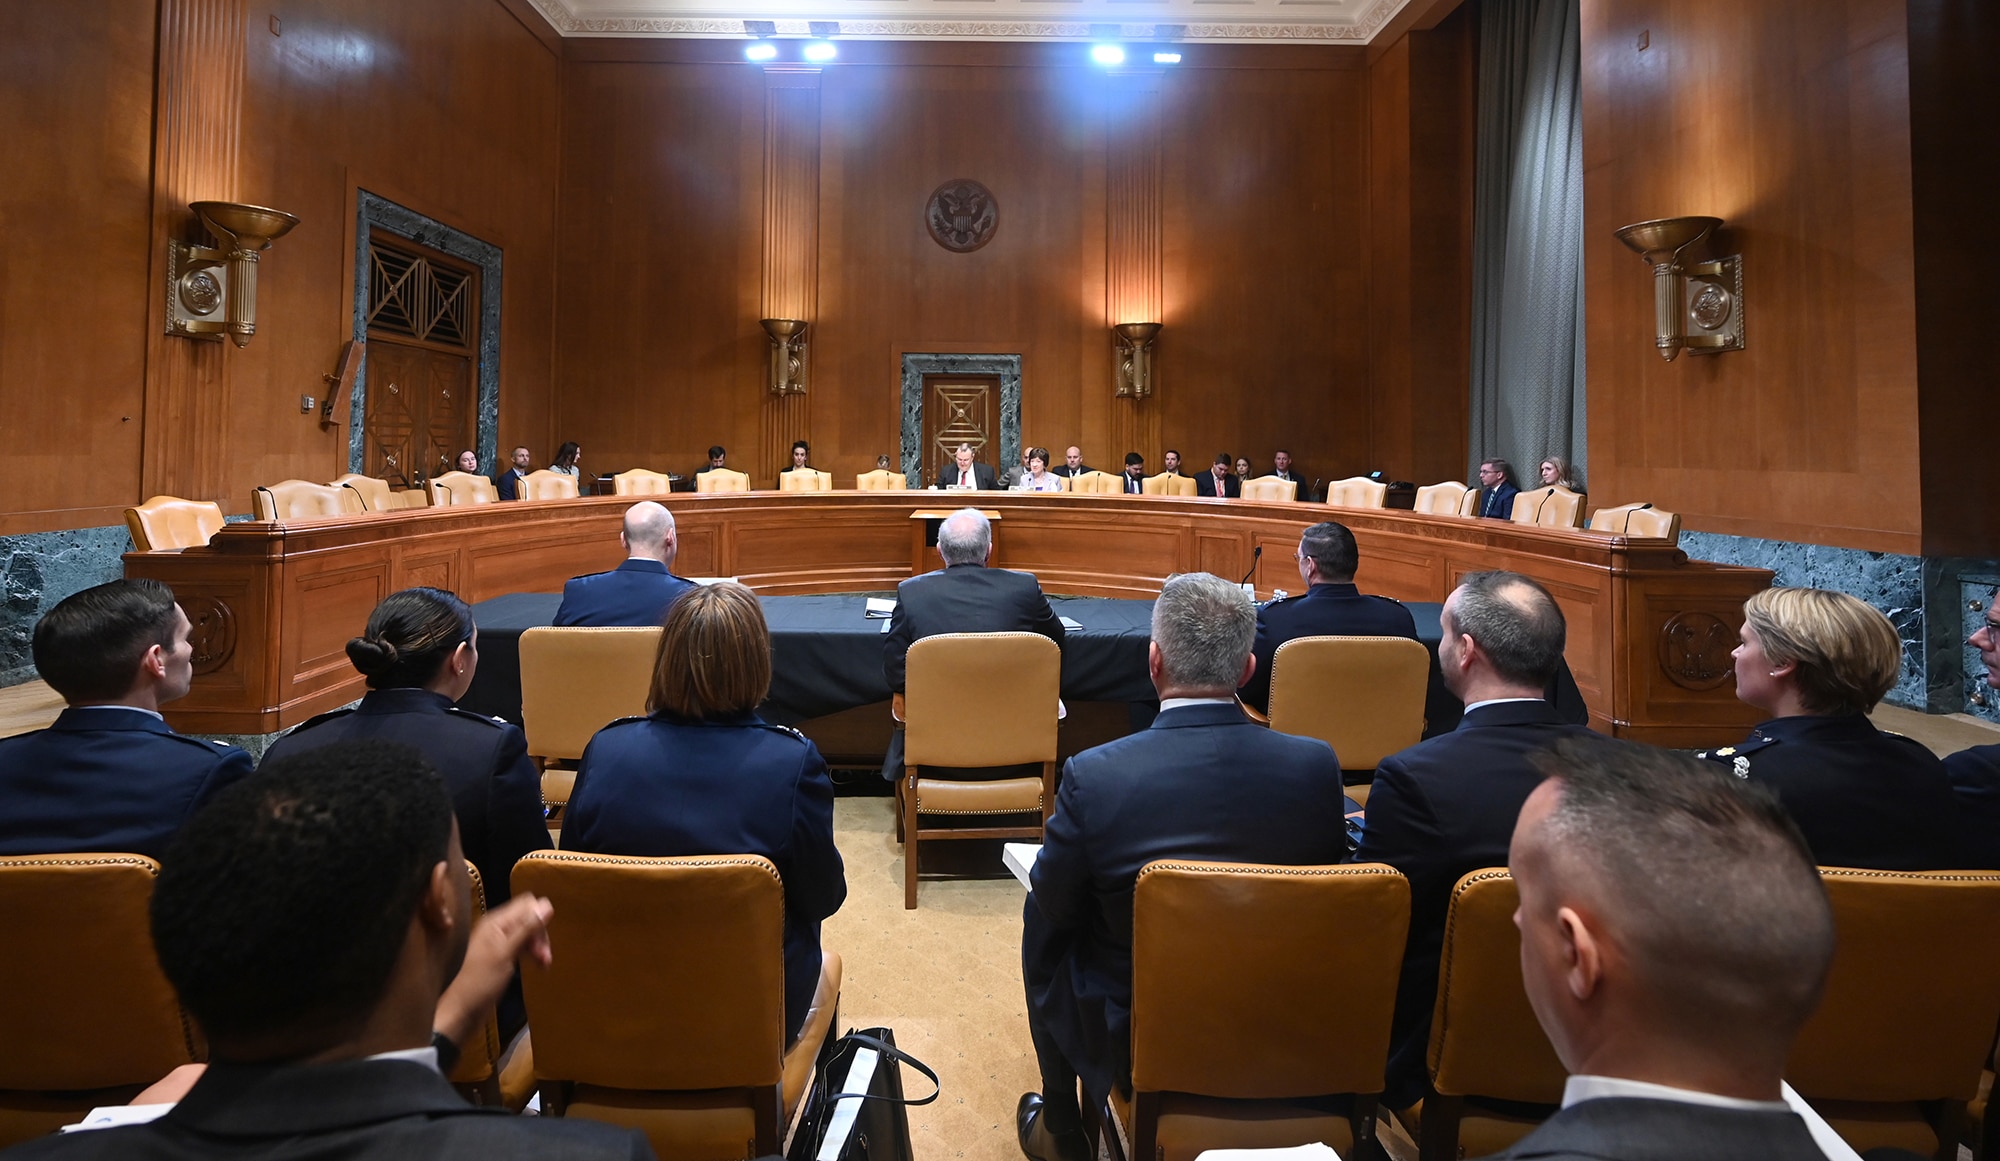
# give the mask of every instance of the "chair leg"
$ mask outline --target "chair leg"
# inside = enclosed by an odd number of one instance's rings
[[[766,1085],[753,1088],[750,1093],[755,1121],[755,1133],[754,1146],[758,1157],[766,1157],[778,1154],[782,1150],[785,1127],[781,1122],[782,1104],[778,1085]]]
[[[1053,813],[1056,789],[1055,778],[1057,765],[1053,760],[1042,763],[1043,768],[1042,777],[1043,788],[1042,793],[1042,820],[1044,828]]]
[[[1439,1095],[1433,1092],[1425,1096],[1420,1119],[1419,1146],[1419,1161],[1457,1161],[1459,1149],[1459,1128],[1463,1113],[1463,1097]]]
[[[905,873],[904,909],[916,909],[917,899],[920,841],[918,835],[918,825],[914,808],[914,796],[917,773],[915,767],[907,767],[902,792],[904,800],[903,813],[906,820],[906,839],[904,845]]]
[[[1135,1091],[1133,1095],[1133,1122],[1130,1128],[1132,1161],[1154,1161],[1157,1151],[1157,1135],[1160,1106],[1160,1094]]]

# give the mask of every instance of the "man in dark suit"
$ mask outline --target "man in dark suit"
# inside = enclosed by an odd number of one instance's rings
[[[712,445],[707,450],[707,460],[703,466],[695,470],[693,476],[697,477],[708,472],[726,468],[726,449],[721,445]],[[691,490],[697,486],[691,476],[689,484]]]
[[[1064,463],[1050,469],[1052,474],[1065,478],[1080,476],[1095,470],[1082,463],[1082,455],[1079,447],[1073,446],[1066,449]]]
[[[1278,479],[1298,484],[1298,500],[1310,500],[1306,482],[1294,465],[1290,452],[1281,448],[1274,452],[1272,476]]]
[[[1136,452],[1128,452],[1124,461],[1124,471],[1122,475],[1123,494],[1143,494],[1144,490],[1145,471],[1143,456]]]
[[[1467,707],[1457,729],[1383,759],[1373,779],[1357,861],[1389,863],[1411,880],[1412,912],[1396,1002],[1384,1101],[1392,1108],[1404,1109],[1425,1095],[1427,1047],[1438,976],[1440,951],[1451,891],[1458,878],[1471,870],[1505,865],[1515,818],[1542,776],[1529,756],[1557,739],[1588,733],[1585,727],[1565,724],[1542,693],[1561,661],[1567,632],[1562,614],[1547,591],[1530,578],[1504,572],[1468,574],[1444,603],[1439,658],[1445,684]]]
[[[1156,858],[1184,858],[1301,865],[1335,862],[1344,854],[1344,800],[1334,753],[1321,741],[1274,733],[1250,723],[1231,696],[1253,668],[1254,608],[1239,587],[1207,573],[1170,577],[1153,608],[1149,671],[1162,703],[1152,728],[1076,755],[1066,765],[1024,910],[1023,957],[1029,1024],[1042,1078],[1042,1091],[1023,1096],[1016,1118],[1022,1151],[1033,1161],[1078,1161],[1087,1157],[1076,1094],[1079,1076],[1094,1099],[1129,1085],[1133,894],[1139,869]]]
[[[494,481],[499,499],[503,501],[510,501],[519,499],[518,489],[519,481],[532,471],[532,462],[528,447],[518,445],[513,451],[511,457],[511,466],[505,471],[496,476]]]
[[[566,582],[562,601],[553,620],[556,626],[659,626],[668,605],[694,585],[670,572],[677,550],[676,526],[671,512],[654,501],[643,501],[632,506],[625,514],[620,540],[629,557],[615,570],[576,577]]]
[[[979,490],[994,490],[998,487],[993,468],[987,464],[975,462],[973,451],[969,444],[961,443],[954,453],[954,462],[940,473],[939,486],[969,488]]]
[[[1182,462],[1181,454],[1175,449],[1169,448],[1163,454],[1163,474],[1169,476],[1178,476],[1183,474],[1181,470]]]
[[[2000,745],[1977,746],[1945,757],[1944,767],[1961,812],[1965,851],[1977,867],[2000,867]],[[1989,687],[2000,688],[2000,618],[2000,592],[1996,594],[1982,625],[1966,642],[1979,652]]]
[[[1241,481],[1232,471],[1233,457],[1224,452],[1217,455],[1210,470],[1196,477],[1197,495],[1211,497],[1239,497],[1241,493]]]
[[[1390,598],[1361,594],[1353,581],[1360,560],[1353,534],[1343,525],[1329,520],[1306,528],[1296,551],[1298,570],[1306,588],[1302,594],[1266,604],[1259,612],[1255,647],[1256,671],[1238,695],[1260,713],[1268,710],[1271,669],[1277,649],[1291,639],[1310,636],[1391,636],[1418,639],[1413,617],[1404,606]]]
[[[1490,458],[1482,462],[1478,474],[1481,493],[1478,510],[1479,517],[1511,521],[1514,502],[1520,491],[1514,472],[1508,461],[1498,458]]]
[[[65,700],[67,708],[45,729],[0,741],[0,855],[127,851],[159,859],[173,834],[216,793],[253,771],[251,756],[235,747],[176,734],[164,721],[159,707],[188,693],[192,678],[191,624],[167,586],[155,580],[118,580],[81,591],[59,602],[34,628],[31,654],[44,680]]]
[[[957,510],[940,523],[937,548],[946,568],[901,581],[884,648],[884,675],[892,692],[904,691],[906,654],[916,640],[940,633],[1028,631],[1046,635],[1061,646],[1066,632],[1032,574],[987,567],[992,545],[991,522],[975,508]],[[968,682],[976,686],[978,675],[968,675]]]
[[[1770,793],[1682,755],[1609,739],[1565,739],[1540,760],[1548,776],[1521,809],[1508,860],[1518,888],[1523,987],[1568,1076],[1561,1111],[1497,1158],[1611,1161],[1822,1161],[1827,1155],[1783,1093],[1782,1078],[1795,1037],[1817,1004],[1835,944],[1831,910],[1805,841]]]
[[[477,1030],[519,956],[548,964],[547,902],[524,894],[473,925],[469,884],[448,799],[437,773],[410,747],[367,741],[337,744],[268,765],[257,777],[229,788],[179,835],[161,869],[151,906],[152,933],[161,969],[208,1042],[210,1063],[173,1107],[150,1123],[49,1137],[19,1147],[8,1155],[170,1161],[206,1158],[642,1158],[653,1156],[640,1132],[582,1120],[514,1117],[507,1109],[472,1107],[445,1082],[461,1038]]]

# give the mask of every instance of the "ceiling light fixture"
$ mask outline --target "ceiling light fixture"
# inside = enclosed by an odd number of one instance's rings
[[[745,58],[752,61],[769,61],[777,58],[778,52],[776,45],[763,41],[758,41],[747,46],[745,50]]]
[[[1182,57],[1179,52],[1167,51],[1157,51],[1152,54],[1152,59],[1155,64],[1177,64],[1181,62]]]
[[[1103,66],[1115,66],[1124,63],[1126,56],[1125,51],[1122,46],[1115,44],[1096,44],[1090,50],[1091,59],[1096,63]]]
[[[815,62],[824,62],[832,60],[837,56],[837,48],[832,42],[821,40],[807,42],[803,50],[803,55],[807,60]]]

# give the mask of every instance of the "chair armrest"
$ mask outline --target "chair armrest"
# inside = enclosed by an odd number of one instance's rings
[[[1238,703],[1243,712],[1259,725],[1269,726],[1269,717],[1242,701],[1239,696]]]

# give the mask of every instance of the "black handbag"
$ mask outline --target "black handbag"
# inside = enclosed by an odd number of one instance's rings
[[[942,1088],[935,1070],[896,1047],[892,1029],[879,1027],[850,1032],[823,1045],[816,1067],[816,1076],[787,1153],[787,1161],[912,1161],[907,1106],[929,1104],[937,1099]],[[918,1100],[904,1096],[900,1066],[905,1064],[931,1081],[934,1091]],[[849,1084],[861,1053],[874,1053],[873,1068],[862,1091]],[[841,1115],[848,1107],[854,1111],[851,1119]]]

